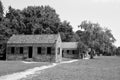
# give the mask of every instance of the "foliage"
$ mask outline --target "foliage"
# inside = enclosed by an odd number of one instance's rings
[[[111,32],[111,30],[106,28],[102,28],[98,23],[93,23],[85,21],[83,21],[78,27],[82,29],[77,31],[76,30],[76,34],[78,34],[80,38],[81,41],[89,47],[94,49],[98,52],[101,52],[106,55],[112,55],[112,53],[114,49],[115,48],[113,44],[115,41],[115,39]]]
[[[6,15],[6,17],[9,21],[10,25],[9,23],[9,28],[12,30],[13,34],[57,34],[59,31],[61,34],[63,42],[64,41],[70,41],[71,39],[72,34],[73,32],[72,27],[69,22],[65,21],[61,22],[59,16],[54,9],[49,6],[28,6],[28,7],[23,9],[23,10],[14,9],[11,7],[9,7],[9,11]]]
[[[71,41],[71,39],[72,39],[74,34],[72,28],[72,27],[69,22],[65,21],[63,21],[58,28],[58,32],[62,33],[61,34],[62,41],[66,41],[67,42]]]
[[[78,43],[78,48],[77,49],[79,53],[83,53],[87,51],[88,50],[88,46],[82,42],[80,40]]]
[[[116,50],[116,55],[120,56],[120,48],[119,46]]]
[[[26,34],[38,34],[45,33],[43,34],[51,33],[49,34],[56,33],[58,32],[56,31],[58,26],[59,26],[60,20],[58,15],[54,9],[48,6],[42,7],[44,6],[33,6],[35,7],[30,6],[28,7],[23,9],[22,12],[22,13],[24,17],[24,21],[23,21],[26,26],[26,32],[25,30]],[[38,30],[39,28],[39,32]]]
[[[2,21],[4,12],[3,6],[1,0],[0,2],[0,21]]]
[[[5,50],[5,45],[7,38],[6,36],[9,35],[6,33],[10,30],[6,27],[6,22],[4,21],[6,21],[3,15],[4,13],[3,9],[4,11],[2,3],[0,0],[0,57],[2,53],[3,54]]]

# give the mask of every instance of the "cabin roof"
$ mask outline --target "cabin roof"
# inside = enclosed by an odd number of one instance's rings
[[[14,35],[11,37],[10,38],[7,43],[55,43],[55,42],[58,38],[59,35],[57,34],[44,34],[40,35]]]
[[[78,42],[62,42],[62,48],[65,49],[77,49],[77,46]]]

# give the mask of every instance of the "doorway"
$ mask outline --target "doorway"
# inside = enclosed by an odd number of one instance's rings
[[[23,54],[23,47],[20,47],[20,52],[19,50],[20,54]]]
[[[47,54],[51,55],[51,47],[47,47]]]
[[[29,47],[28,57],[31,58],[32,58],[32,54],[33,50],[32,46]]]
[[[41,54],[41,47],[38,47],[37,49],[37,53],[40,54]]]

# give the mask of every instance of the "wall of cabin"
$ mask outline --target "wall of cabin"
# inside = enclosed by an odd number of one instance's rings
[[[55,52],[56,47],[55,49],[55,44],[51,44],[49,43],[45,44],[41,43],[43,44],[8,44],[7,47],[6,51],[7,55],[6,53],[6,59],[9,60],[27,60],[29,57],[29,48],[31,45],[32,49],[32,59],[36,61],[49,61],[52,62],[50,61],[55,62],[56,57],[55,59],[56,56],[55,55],[56,50]],[[51,54],[47,53],[47,49],[49,49],[46,47],[50,47],[51,49]],[[11,53],[11,47],[14,47],[14,53]],[[20,47],[23,47],[23,53],[20,53]],[[41,47],[41,53],[38,53],[38,47]]]
[[[62,57],[67,58],[78,58],[78,53],[76,49],[63,49],[62,53]]]
[[[62,60],[62,50],[61,43],[62,43],[61,39],[60,34],[58,34],[59,36],[56,42],[56,62],[61,62]]]

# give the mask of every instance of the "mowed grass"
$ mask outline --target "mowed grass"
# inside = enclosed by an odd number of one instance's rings
[[[99,57],[91,60],[80,60],[76,62],[72,63],[64,64],[57,65],[56,67],[44,70],[45,71],[41,71],[41,73],[38,73],[37,76],[31,78],[31,79],[29,78],[24,80],[120,80],[120,57],[111,56],[113,57],[107,56],[101,56],[103,57]]]
[[[21,61],[0,61],[0,76],[10,74],[17,72],[19,72],[29,69],[36,67],[40,67],[41,66],[51,64],[46,62],[30,63],[24,63]]]

